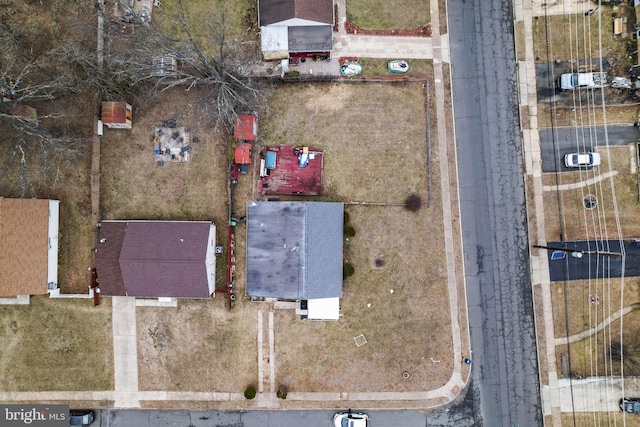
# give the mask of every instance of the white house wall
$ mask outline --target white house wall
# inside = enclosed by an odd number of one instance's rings
[[[215,253],[216,243],[216,229],[214,224],[211,224],[209,233],[207,249],[206,254],[206,266],[207,278],[209,294],[213,294],[215,290],[216,255]]]
[[[59,229],[59,206],[60,202],[56,200],[49,200],[49,213],[48,236],[48,267],[47,282],[46,286],[50,283],[54,283],[57,288],[58,274]]]
[[[313,26],[332,25],[332,23],[328,23],[297,18],[291,18],[286,20],[282,21],[269,25],[269,27],[274,26],[283,26],[287,27],[292,26]]]

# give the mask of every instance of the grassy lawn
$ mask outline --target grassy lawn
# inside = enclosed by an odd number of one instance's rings
[[[165,93],[157,103],[141,113],[133,111],[133,130],[105,130],[102,152],[101,210],[104,219],[198,220],[212,220],[217,224],[226,224],[227,177],[228,161],[226,141],[214,131],[211,119],[199,111],[192,103],[198,92],[176,89]],[[179,163],[165,163],[164,167],[158,167],[155,160],[152,140],[155,126],[160,126],[162,120],[176,118],[179,126],[188,126],[193,141],[191,162]]]
[[[571,15],[551,15],[546,18],[542,17],[533,20],[533,35],[534,57],[537,62],[565,61],[573,59],[584,59],[593,56],[596,61],[599,57],[599,45],[598,14],[594,13],[587,17],[583,13]],[[611,7],[602,6],[602,47],[603,57],[611,61],[613,65],[624,65],[625,44],[618,39],[614,39],[611,29],[613,12]]]
[[[412,29],[423,26],[430,22],[430,11],[429,2],[425,0],[399,0],[391,2],[380,0],[346,0],[346,9],[347,19],[356,24],[360,29],[373,30]]]
[[[223,301],[186,301],[179,301],[178,308],[159,308],[151,307],[137,308],[138,357],[140,390],[243,392],[246,387],[257,380],[257,353],[255,304],[239,301],[230,313]]]
[[[393,74],[388,71],[387,66],[388,59],[364,58],[359,58],[358,62],[364,67],[360,77],[395,77],[399,78],[408,77],[423,77],[427,75],[432,68],[432,61],[415,59],[407,61],[409,65],[409,70],[404,74]]]
[[[398,206],[345,205],[357,234],[345,244],[345,256],[355,268],[355,275],[345,281],[341,303],[343,316],[338,323],[303,322],[290,311],[276,311],[276,381],[294,391],[401,391],[430,389],[443,385],[450,377],[452,369],[451,334],[443,246],[442,213],[438,181],[437,163],[433,162],[434,195],[432,205],[414,214]],[[416,193],[426,202],[427,158],[424,100],[424,90],[419,82],[396,84],[336,84],[284,86],[270,99],[270,109],[261,116],[261,143],[307,145],[324,150],[324,200],[379,202],[393,204],[402,203],[409,194]],[[363,333],[369,343],[357,348],[353,337]],[[393,99],[403,99],[404,109],[395,108]],[[404,371],[411,373],[409,379],[401,378]],[[437,147],[433,146],[433,158],[437,158]]]
[[[3,350],[0,362],[0,389],[7,391],[37,391],[54,390],[58,391],[113,390],[113,352],[111,328],[111,305],[109,299],[103,299],[101,305],[93,308],[93,300],[82,300],[49,299],[45,296],[32,297],[30,306],[0,306],[0,346]]]
[[[215,51],[219,45],[211,36],[215,35],[224,34],[230,45],[235,45],[231,40],[257,40],[257,36],[254,30],[257,22],[257,2],[252,0],[191,0],[183,2],[184,8],[184,19],[192,36],[201,49],[207,54],[216,56],[220,53]],[[187,40],[188,36],[184,32],[176,18],[181,14],[179,2],[175,0],[167,0],[162,2],[162,8],[154,8],[153,24],[167,33],[178,37],[182,40]]]
[[[598,224],[599,218],[607,218],[610,223],[607,231],[609,238],[617,238],[617,232],[614,221],[615,215],[611,186],[609,179],[605,179],[599,183],[581,188],[561,191],[564,220],[564,232],[566,240],[578,240],[585,239],[588,235],[593,239],[594,231],[599,239],[603,236],[604,231],[596,228],[593,224]],[[603,148],[599,150],[602,155],[602,163],[597,170],[589,172],[580,172],[560,173],[558,183],[563,184],[575,182],[595,177],[599,174],[611,171],[618,171],[617,175],[612,178],[623,237],[628,238],[640,235],[640,225],[636,220],[640,212],[640,203],[638,203],[638,193],[637,174],[632,174],[630,170],[630,164],[633,159],[627,146],[609,148],[610,157]],[[562,231],[558,207],[558,191],[544,191],[545,219],[546,236],[548,241],[557,241]],[[595,194],[599,201],[598,208],[592,211],[585,210],[582,205],[582,198],[588,194]],[[543,178],[543,185],[556,185],[556,179],[554,174],[545,174]]]
[[[615,426],[636,427],[640,426],[640,418],[636,415],[625,414],[621,411],[615,412],[604,412],[582,413],[574,413],[576,414],[566,413],[562,413],[561,421],[563,426],[602,426],[611,425]],[[552,425],[550,416],[546,425]]]

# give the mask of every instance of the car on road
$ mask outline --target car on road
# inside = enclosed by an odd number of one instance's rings
[[[95,412],[92,410],[71,410],[69,420],[71,426],[87,426],[91,425],[94,421],[95,417]]]
[[[640,414],[640,399],[636,398],[622,398],[620,401],[620,406],[621,410],[627,413],[631,413]]]
[[[333,419],[334,427],[368,427],[368,415],[361,413],[352,413],[350,409],[347,413],[339,413],[335,414]]]
[[[569,168],[588,167],[594,167],[600,165],[601,161],[601,157],[599,153],[591,152],[585,153],[572,153],[566,154],[564,158],[565,166]]]

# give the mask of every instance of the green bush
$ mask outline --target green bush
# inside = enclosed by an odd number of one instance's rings
[[[351,276],[355,273],[355,268],[350,264],[345,264],[343,267],[343,278],[345,279]]]
[[[347,226],[346,228],[345,226],[344,232],[345,236],[349,237],[353,237],[356,235],[356,231],[355,228],[351,226]]]
[[[256,391],[255,387],[251,386],[248,386],[244,393],[244,397],[248,400],[250,400],[254,399],[256,395]]]
[[[276,394],[278,398],[283,399],[283,400],[286,399],[288,392],[288,390],[286,386],[280,386],[278,389]]]

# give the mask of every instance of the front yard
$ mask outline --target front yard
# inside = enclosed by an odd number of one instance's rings
[[[92,299],[77,300],[57,299],[50,299],[46,296],[32,296],[30,306],[0,306],[0,346],[2,350],[0,361],[0,391],[52,391],[112,390],[114,386],[113,371],[113,354],[110,299],[103,299],[99,306],[94,307]]]

